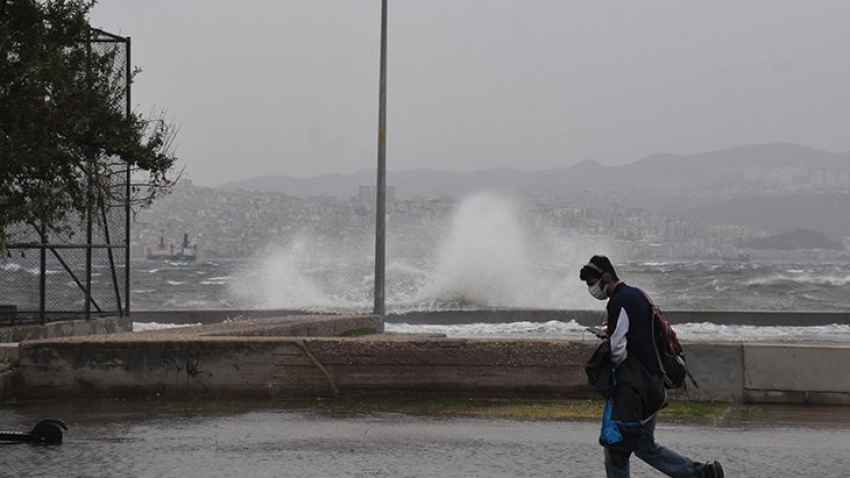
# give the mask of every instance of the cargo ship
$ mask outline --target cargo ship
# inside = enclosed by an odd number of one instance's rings
[[[148,247],[146,256],[148,260],[168,260],[184,262],[196,261],[198,248],[196,243],[190,243],[188,239],[188,234],[184,234],[181,246],[177,247],[174,242],[166,244],[162,235],[158,244],[154,246]]]

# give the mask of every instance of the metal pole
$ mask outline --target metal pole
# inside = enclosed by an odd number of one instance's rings
[[[86,217],[86,255],[85,278],[85,304],[84,311],[86,320],[91,319],[92,285],[92,266],[93,256],[92,252],[93,232],[93,210],[94,206],[93,195],[94,195],[93,182],[94,170],[93,161],[90,157],[87,162],[87,194]]]
[[[385,201],[386,191],[386,100],[387,42],[387,0],[382,0],[381,32],[380,49],[379,112],[377,181],[376,194],[376,242],[375,267],[374,314],[383,317],[385,313],[385,263],[386,207]]]
[[[47,259],[45,247],[40,247],[40,266],[39,287],[40,291],[39,302],[40,300],[39,307],[40,312],[39,317],[39,321],[42,326],[46,325],[46,289],[47,285],[46,278],[46,263]],[[43,216],[42,217],[40,227],[40,233],[42,245],[47,244],[47,229],[46,222]]]
[[[85,301],[84,312],[86,321],[91,319],[92,281],[92,265],[93,255],[91,246],[93,241],[94,187],[93,185],[95,172],[95,159],[89,156],[86,160],[86,185],[87,189],[86,196],[86,246],[85,273]],[[92,32],[89,32],[89,41],[86,45],[87,63],[87,76],[91,87],[93,73],[92,72]]]
[[[130,316],[130,292],[131,286],[130,282],[131,274],[130,269],[131,249],[130,251],[131,241],[130,235],[131,227],[131,171],[129,160],[125,160],[127,169],[125,178],[126,182],[125,199],[125,235],[124,239],[125,253],[125,272],[124,283],[125,287],[123,316]],[[131,38],[126,36],[126,52],[125,77],[126,89],[125,100],[126,116],[129,118],[132,113],[131,90],[131,74],[132,70],[131,55]]]

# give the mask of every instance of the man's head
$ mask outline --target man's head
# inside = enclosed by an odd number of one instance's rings
[[[613,266],[609,259],[603,255],[594,255],[587,264],[582,267],[580,271],[580,279],[586,283],[592,296],[598,299],[603,300],[609,297],[611,292],[611,286],[620,281]]]

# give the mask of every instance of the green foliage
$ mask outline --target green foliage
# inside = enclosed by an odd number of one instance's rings
[[[0,0],[0,212],[0,252],[10,239],[9,225],[24,224],[37,227],[43,222],[49,231],[67,231],[69,221],[81,217],[93,205],[118,205],[127,200],[125,192],[115,186],[126,182],[128,167],[136,184],[130,199],[135,206],[144,205],[173,184],[172,169],[176,160],[171,150],[175,129],[160,118],[148,119],[126,111],[126,89],[136,72],[125,72],[116,48],[105,48],[90,41],[98,32],[90,27],[87,17],[95,2],[91,0]]]

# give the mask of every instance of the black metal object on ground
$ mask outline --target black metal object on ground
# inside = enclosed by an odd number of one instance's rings
[[[61,444],[63,440],[63,430],[68,430],[67,426],[62,420],[56,419],[46,419],[40,421],[28,432],[16,432],[0,431],[0,443],[6,442],[19,443],[32,443],[49,445],[56,444]]]

